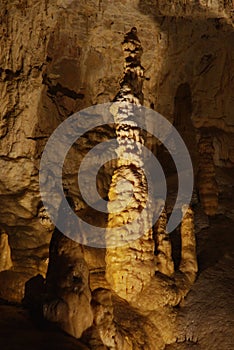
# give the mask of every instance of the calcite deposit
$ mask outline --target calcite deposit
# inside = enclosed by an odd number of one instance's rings
[[[0,6],[1,25],[0,76],[1,105],[0,112],[0,300],[20,303],[30,295],[30,305],[43,312],[45,317],[76,338],[78,348],[105,349],[190,349],[232,350],[233,322],[233,231],[234,122],[233,113],[234,41],[233,18],[233,0],[117,0],[79,0],[2,0]],[[144,105],[159,112],[176,127],[188,147],[194,167],[195,183],[191,206],[184,208],[185,216],[180,226],[168,236],[166,224],[172,210],[177,189],[176,169],[166,149],[153,137],[133,131],[132,136],[142,142],[158,156],[167,177],[168,193],[165,208],[155,226],[138,240],[112,250],[96,249],[70,241],[55,229],[41,200],[38,180],[40,160],[46,141],[59,124],[75,112],[92,105],[125,98],[130,91],[128,102]],[[116,225],[114,216],[102,217],[86,205],[77,185],[77,171],[83,158],[98,142],[121,135],[123,129],[110,126],[96,129],[82,136],[70,150],[64,165],[63,182],[65,191],[73,200],[76,213],[90,222],[103,227]],[[142,185],[135,202],[144,201],[145,188],[143,171],[139,178],[128,168],[129,164],[112,162],[104,165],[98,174],[97,187],[102,198],[114,199],[117,179],[130,177],[137,188]],[[131,67],[125,60],[135,47],[136,71],[131,77]],[[3,347],[16,348],[13,337],[3,330]],[[41,283],[37,294],[32,287],[35,278]],[[21,347],[20,335],[16,332],[17,346]],[[14,317],[10,313],[12,325],[19,316]],[[50,193],[57,200],[55,187]],[[32,348],[33,334],[27,346]],[[128,52],[129,39],[134,42]],[[197,258],[195,252],[195,235],[197,242]],[[66,346],[75,346],[66,339]],[[25,339],[30,332],[22,331]],[[120,217],[120,224],[127,218]],[[4,308],[3,318],[8,317]],[[199,272],[197,276],[197,259]]]
[[[0,271],[3,271],[8,270],[12,267],[11,252],[8,240],[8,235],[5,233],[1,233],[0,238]]]
[[[69,334],[77,338],[80,338],[83,332],[93,324],[93,315],[90,304],[91,300],[91,294],[89,286],[89,270],[84,258],[82,247],[78,244],[59,233],[60,232],[55,231],[51,240],[50,253],[50,260],[46,280],[46,296],[43,307],[43,314],[46,319],[57,324],[61,328]]]
[[[56,323],[64,330],[75,337],[80,338],[82,334],[93,341],[87,340],[94,349],[97,345],[98,339],[106,346],[113,349],[140,349],[141,340],[147,334],[148,339],[144,345],[146,349],[161,349],[166,342],[174,342],[174,333],[168,329],[174,325],[173,318],[173,312],[170,307],[178,305],[186,295],[194,282],[197,273],[196,246],[194,234],[194,226],[193,211],[186,206],[181,208],[184,215],[181,225],[181,261],[178,272],[174,273],[171,245],[166,228],[166,213],[164,208],[153,236],[153,229],[147,229],[146,222],[152,220],[152,216],[146,210],[146,218],[140,213],[148,195],[146,180],[142,161],[141,149],[135,150],[132,141],[141,141],[140,131],[134,123],[134,105],[139,105],[143,100],[142,87],[144,79],[143,69],[141,62],[142,47],[137,35],[136,27],[126,34],[122,45],[125,59],[123,78],[120,83],[120,92],[116,95],[111,110],[114,115],[118,145],[117,150],[118,161],[111,180],[108,205],[110,209],[107,225],[107,229],[112,229],[111,233],[106,235],[107,245],[105,257],[106,264],[105,271],[107,283],[100,281],[99,287],[93,290],[91,304],[91,295],[88,280],[88,268],[82,246],[54,231],[50,247],[50,260],[46,280],[46,297],[48,301],[44,302],[43,307],[44,316],[49,320]],[[118,183],[121,179],[133,184],[133,198],[124,210],[116,213],[111,213],[112,204],[116,197],[120,200],[127,190],[123,185],[118,187]],[[131,333],[130,328],[127,333],[125,324],[131,321],[132,313],[137,317],[137,323],[141,330],[138,334]],[[124,224],[135,220],[138,225],[133,226],[140,229],[140,238],[136,239],[137,232],[131,230],[127,231]],[[120,308],[123,303],[129,308],[131,317],[125,314],[126,310]],[[161,328],[158,313],[167,326],[166,330]],[[156,332],[156,336],[149,335],[150,329]],[[158,246],[158,252],[155,257],[155,250]],[[118,226],[117,234],[114,228]],[[114,241],[117,246],[112,247]],[[71,225],[68,219],[67,226]],[[163,308],[168,309],[164,313]]]
[[[125,58],[124,67],[124,75],[120,85],[121,89],[113,101],[116,101],[112,107],[116,129],[118,147],[116,152],[119,160],[110,185],[108,206],[110,211],[107,228],[113,228],[120,226],[119,231],[113,230],[111,235],[120,237],[113,237],[113,241],[118,245],[120,239],[121,247],[107,248],[106,259],[106,277],[112,287],[119,296],[129,301],[137,295],[150,281],[155,272],[154,263],[154,245],[152,228],[148,230],[147,223],[152,221],[149,211],[142,214],[142,210],[146,205],[146,200],[153,201],[147,197],[151,195],[147,188],[147,182],[143,167],[142,150],[137,148],[137,142],[143,142],[138,126],[134,119],[134,105],[140,105],[143,101],[142,87],[144,79],[144,69],[141,64],[142,47],[137,35],[137,29],[134,27],[126,34],[122,45]],[[131,192],[131,185],[133,189],[133,192],[131,200],[124,210],[120,210],[119,213],[111,213],[111,205],[113,200],[117,199],[117,203],[123,201],[127,191]],[[130,182],[127,185],[117,186],[121,180]],[[135,222],[134,226],[126,227],[125,224]],[[107,244],[108,244],[112,237],[107,237]],[[136,236],[142,236],[136,240]]]
[[[217,213],[218,205],[218,197],[219,191],[218,186],[215,175],[214,154],[213,140],[211,135],[201,132],[201,136],[198,145],[199,152],[200,156],[199,159],[198,182],[199,193],[201,201],[203,205],[204,210],[207,215],[214,215]]]

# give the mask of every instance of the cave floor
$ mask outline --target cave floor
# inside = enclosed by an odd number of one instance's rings
[[[197,234],[197,246],[199,269],[199,275],[192,289],[178,311],[178,341],[177,343],[166,346],[165,350],[232,350],[234,346],[234,242],[234,226],[233,221],[223,216],[218,216],[210,221],[210,225],[209,229],[204,229]],[[82,350],[89,349],[77,340],[63,333],[49,325],[33,321],[28,311],[21,306],[17,305],[7,305],[1,302],[0,307],[0,349],[9,350],[27,350],[36,349],[54,350],[52,349]]]
[[[199,272],[198,277],[190,292],[179,309],[177,320],[178,326],[178,343],[166,346],[166,350],[234,350],[234,224],[232,220],[220,215],[210,220],[210,227],[201,231],[197,234],[197,245]]]
[[[2,304],[0,307],[0,349],[5,350],[42,350],[65,350],[63,349],[72,350],[87,350],[88,348],[83,345],[77,340],[51,327],[47,327],[34,323],[27,310],[20,306],[12,305],[6,305]]]

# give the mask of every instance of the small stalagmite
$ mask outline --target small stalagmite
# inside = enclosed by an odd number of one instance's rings
[[[3,271],[8,270],[12,267],[11,252],[11,251],[8,240],[8,235],[4,232],[0,234],[0,272]]]

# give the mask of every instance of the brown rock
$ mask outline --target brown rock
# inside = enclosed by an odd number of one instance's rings
[[[12,267],[11,252],[8,240],[8,235],[5,233],[1,233],[0,236],[0,272],[6,270],[10,269]]]
[[[50,257],[47,275],[46,278],[46,289],[48,296],[48,301],[44,302],[43,310],[44,316],[46,319],[59,325],[58,326],[69,334],[77,338],[80,338],[83,332],[93,324],[93,315],[90,304],[91,300],[91,295],[89,287],[89,272],[88,267],[84,259],[82,248],[79,244],[69,239],[62,234],[55,230],[52,239],[50,247]]]

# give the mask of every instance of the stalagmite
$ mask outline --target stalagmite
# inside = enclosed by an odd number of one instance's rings
[[[124,77],[122,81],[120,90],[115,99],[119,104],[111,109],[117,125],[117,138],[119,145],[117,153],[120,160],[112,178],[109,194],[109,209],[115,198],[123,202],[126,194],[131,195],[131,186],[118,186],[118,182],[126,180],[134,187],[133,199],[124,211],[119,213],[109,213],[108,228],[114,228],[118,226],[118,230],[114,230],[113,236],[119,234],[117,238],[124,245],[117,247],[108,247],[106,255],[106,277],[112,289],[120,296],[141,310],[152,311],[166,305],[174,306],[178,304],[188,292],[196,277],[197,270],[196,247],[194,232],[193,210],[186,206],[182,207],[183,218],[181,225],[181,235],[182,247],[180,269],[175,272],[172,257],[172,250],[170,238],[166,231],[167,215],[164,208],[154,229],[154,236],[151,230],[145,230],[144,221],[137,220],[143,236],[135,240],[133,233],[127,231],[125,227],[120,228],[130,220],[136,220],[146,200],[147,187],[145,181],[143,164],[140,151],[136,152],[131,151],[131,141],[138,140],[143,141],[131,118],[133,114],[133,106],[143,102],[143,96],[141,92],[144,74],[140,62],[140,58],[142,51],[139,40],[136,35],[136,31],[134,27],[125,37],[123,48],[125,54]],[[114,242],[115,237],[107,236],[107,243]],[[117,124],[121,120],[126,120],[126,124]],[[124,153],[128,153],[128,157],[124,157]],[[148,220],[153,220],[149,215]],[[154,248],[156,253],[154,257]]]
[[[156,234],[155,240],[157,244],[156,251],[156,270],[168,276],[172,276],[174,272],[174,263],[172,259],[172,249],[169,235],[166,231],[167,219],[166,210],[164,209],[161,214],[156,225],[155,230],[155,236]]]
[[[46,277],[46,298],[44,301],[43,309],[44,317],[48,320],[55,323],[63,330],[69,334],[77,338],[80,338],[83,332],[93,324],[93,315],[91,307],[91,292],[89,286],[89,270],[86,262],[84,258],[84,253],[81,245],[66,237],[55,228],[50,245],[49,265]],[[68,226],[72,223],[68,220]],[[74,206],[74,202],[70,204]]]
[[[112,288],[119,296],[129,301],[135,298],[150,281],[155,272],[154,259],[154,243],[152,229],[146,230],[145,222],[151,222],[151,217],[142,217],[141,212],[148,198],[146,178],[144,172],[141,149],[137,149],[136,141],[143,143],[142,137],[134,120],[134,105],[139,106],[143,101],[142,87],[144,78],[144,70],[140,62],[142,51],[141,44],[137,36],[137,31],[134,26],[130,32],[126,34],[122,45],[125,59],[124,70],[124,76],[120,84],[120,90],[111,109],[115,122],[117,125],[116,130],[118,146],[117,152],[118,160],[118,165],[113,175],[109,193],[109,203],[108,207],[110,212],[112,208],[112,202],[117,198],[120,203],[123,202],[127,195],[132,196],[127,208],[117,214],[109,214],[108,224],[108,228],[115,228],[120,225],[117,240],[121,240],[122,247],[107,248],[106,261],[106,277]],[[137,221],[134,227],[137,231],[133,232],[126,227],[122,228],[120,226],[133,221]],[[113,235],[107,238],[107,243],[115,239],[116,230],[113,230]],[[142,237],[134,239],[135,234]],[[125,185],[119,185],[122,181]]]
[[[11,252],[11,251],[8,240],[8,235],[4,232],[0,234],[0,272],[3,271],[8,270],[12,267]]]
[[[190,207],[184,206],[182,209],[184,215],[181,224],[181,240],[182,244],[181,249],[181,260],[179,270],[185,274],[190,282],[190,283],[194,283],[198,269],[196,254],[196,245],[194,231],[194,215],[192,210]]]
[[[56,230],[53,235],[50,246],[50,258],[46,280],[46,298],[43,309],[45,318],[56,323],[66,332],[77,338],[84,337],[93,349],[106,348],[115,350],[142,349],[155,350],[162,350],[165,344],[174,341],[173,326],[175,312],[172,307],[178,305],[189,291],[196,277],[197,267],[193,212],[191,208],[185,205],[181,208],[184,215],[181,224],[181,261],[178,272],[174,270],[170,237],[166,229],[167,223],[167,214],[164,200],[159,199],[154,204],[143,159],[142,149],[140,144],[144,145],[144,139],[134,119],[134,107],[140,108],[143,101],[142,86],[144,78],[144,70],[140,62],[142,48],[135,27],[125,35],[123,46],[125,61],[123,78],[120,84],[120,90],[111,106],[111,112],[114,117],[117,139],[117,165],[112,176],[108,196],[108,207],[109,211],[106,234],[106,280],[98,284],[97,288],[90,291],[88,266],[82,245],[72,241]],[[147,205],[161,212],[158,222],[153,227],[153,215],[143,208]],[[68,218],[67,225],[72,225],[72,221]]]
[[[211,135],[204,132],[202,132],[198,145],[199,157],[198,185],[199,193],[201,202],[205,212],[208,215],[214,215],[217,213],[218,203],[218,185],[215,178],[215,169],[213,155],[214,157],[214,152],[213,141]]]

